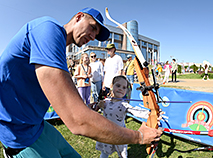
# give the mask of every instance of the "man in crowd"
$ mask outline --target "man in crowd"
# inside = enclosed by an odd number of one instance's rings
[[[112,79],[116,76],[121,75],[123,70],[123,61],[121,57],[119,55],[115,54],[116,50],[116,49],[114,44],[108,44],[106,48],[107,52],[107,53],[109,56],[106,60],[104,66],[104,81],[102,87],[103,90],[109,92],[109,91],[111,87]]]
[[[134,82],[134,60],[132,60],[132,55],[127,55],[127,60],[125,70],[126,75],[127,79],[130,83],[131,85],[132,86]]]
[[[172,67],[171,71],[172,71],[172,83],[173,81],[176,82],[176,75],[178,66],[177,67],[176,59],[171,59],[173,60]],[[173,78],[174,78],[175,78],[174,81]],[[174,77],[173,77],[173,76],[174,76]]]
[[[66,58],[66,46],[73,43],[80,47],[92,40],[104,41],[108,39],[110,33],[103,23],[103,18],[99,11],[92,8],[86,8],[81,10],[66,24],[62,25],[54,19],[50,17],[44,17],[36,19],[28,23],[16,34],[0,57],[0,140],[3,144],[5,157],[12,157],[14,156],[26,158],[32,157],[41,158],[81,157],[67,142],[63,137],[53,126],[46,122],[43,118],[50,104],[55,110],[68,128],[73,134],[85,136],[101,142],[113,144],[148,144],[154,141],[159,141],[162,131],[153,129],[143,125],[136,131],[120,127],[109,121],[99,114],[89,109],[83,102],[71,78],[67,67]]]

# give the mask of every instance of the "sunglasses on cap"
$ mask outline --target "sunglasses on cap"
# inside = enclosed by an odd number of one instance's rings
[[[92,55],[94,56],[91,56],[91,58],[96,58],[96,55]]]

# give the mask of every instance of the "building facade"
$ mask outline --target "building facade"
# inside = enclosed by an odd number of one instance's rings
[[[89,42],[81,47],[78,47],[74,44],[67,46],[67,56],[71,56],[77,62],[80,58],[82,53],[87,53],[88,55],[92,52],[96,53],[98,59],[105,60],[108,56],[106,50],[104,49],[108,43],[114,43],[116,47],[116,54],[120,55],[125,63],[126,59],[127,61],[127,55],[130,54],[132,55],[134,60],[135,54],[129,40],[121,28],[108,25],[106,25],[110,31],[110,36],[107,41],[101,42],[96,40],[92,41]],[[138,25],[137,21],[133,20],[123,24],[123,26],[127,28],[137,42],[139,47],[140,47],[141,51],[147,62],[152,63],[160,61],[160,54],[159,50],[160,46],[160,42],[157,41],[139,34],[138,33]]]

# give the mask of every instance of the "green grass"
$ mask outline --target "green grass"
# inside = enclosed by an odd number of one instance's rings
[[[163,134],[159,143],[158,148],[154,157],[155,158],[161,157],[162,158],[169,158],[167,157],[176,158],[208,158],[212,157],[213,153],[209,151],[196,151],[189,153],[180,153],[174,150],[174,149],[183,150],[187,150],[203,146],[189,141],[184,139],[179,138],[171,135],[165,134]],[[95,150],[95,147],[96,141],[93,140],[82,136],[79,136],[73,135],[63,123],[62,121],[58,120],[50,120],[52,121],[48,121],[57,128],[62,134],[65,138],[72,146],[82,157],[83,158],[99,158],[100,155],[100,151]],[[145,147],[147,146],[143,145],[128,145],[128,157],[131,158],[147,158],[149,157],[146,152]],[[126,122],[127,128],[128,128],[136,130],[140,127],[140,123],[132,118],[128,118]],[[118,158],[117,153],[113,153],[113,154],[108,157],[110,158]],[[2,149],[1,145],[0,148],[0,158],[3,158]]]
[[[200,74],[190,73],[188,74],[177,74],[177,78],[180,79],[202,79],[201,75]]]
[[[178,74],[177,72],[177,78],[180,79],[202,79],[204,75],[204,73],[202,74],[192,73],[182,74]],[[211,73],[208,74],[210,79],[213,79],[213,74]],[[171,79],[171,74],[170,77]]]

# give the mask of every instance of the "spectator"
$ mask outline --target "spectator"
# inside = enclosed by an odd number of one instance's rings
[[[129,81],[131,85],[132,86],[134,82],[134,67],[135,69],[134,64],[134,60],[132,60],[132,56],[131,55],[127,55],[127,59],[128,59],[126,63],[125,71],[126,73],[125,74],[127,78],[128,82]]]
[[[109,92],[109,91],[111,87],[112,79],[116,76],[121,75],[123,70],[123,62],[122,58],[118,55],[115,54],[116,50],[115,45],[113,44],[108,44],[106,48],[107,50],[107,52],[109,56],[106,60],[104,66],[104,81],[102,87],[103,90]]]
[[[73,58],[69,57],[68,60],[68,69],[70,73],[71,76],[73,76],[75,71],[74,66],[75,68],[75,61],[71,59]]]
[[[162,67],[160,63],[158,63],[157,69],[158,71],[158,75],[156,76],[162,80]]]
[[[90,65],[92,73],[90,74],[92,74],[91,83],[91,87],[92,95],[95,103],[96,102],[98,101],[99,94],[102,87],[103,75],[103,64],[99,61],[97,60],[96,55],[94,52],[91,52],[90,55]]]
[[[172,70],[172,83],[173,81],[173,75],[175,78],[174,82],[176,82],[176,76],[178,65],[177,67],[176,59],[171,59],[173,60],[172,67],[171,72]]]
[[[171,68],[172,68],[170,64],[169,65],[169,61],[168,60],[164,66],[165,76],[164,77],[163,84],[168,83],[170,74],[171,72]]]
[[[91,87],[91,85],[90,78],[92,77],[91,72],[91,67],[89,65],[89,58],[87,53],[83,53],[81,56],[80,63],[77,67],[75,73],[74,77],[77,79],[77,84],[79,93],[84,102],[86,102],[87,105],[90,104]]]
[[[209,80],[208,71],[208,65],[206,63],[204,67],[205,69],[204,74],[205,72],[203,79],[204,81],[206,77],[206,80]]]

